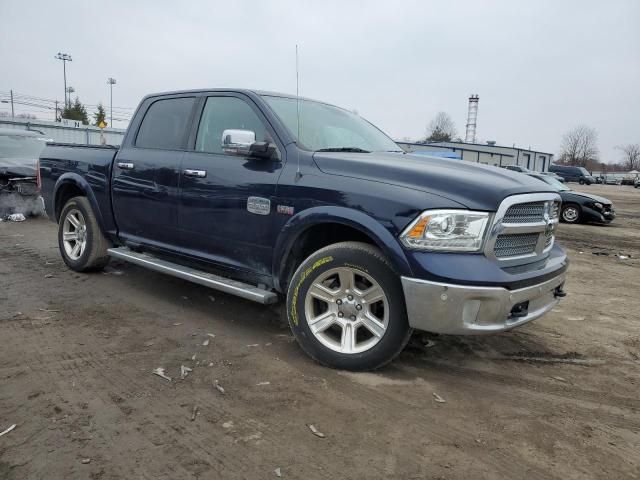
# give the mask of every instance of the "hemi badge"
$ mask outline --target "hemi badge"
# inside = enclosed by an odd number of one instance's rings
[[[247,210],[251,213],[262,215],[269,215],[270,211],[270,200],[266,198],[260,197],[248,197],[247,202]]]
[[[277,213],[287,215],[293,215],[294,213],[294,208],[293,206],[279,205],[277,207]]]

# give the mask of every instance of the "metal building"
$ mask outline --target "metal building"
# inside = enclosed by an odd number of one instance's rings
[[[546,172],[553,159],[552,153],[520,148],[496,145],[493,141],[485,144],[458,142],[450,142],[440,142],[424,144],[397,142],[406,152],[429,154],[431,151],[442,157],[442,152],[447,152],[449,156],[454,153],[457,159],[501,167],[512,165],[522,166],[535,171]]]

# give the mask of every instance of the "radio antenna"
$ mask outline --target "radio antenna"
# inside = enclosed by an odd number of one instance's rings
[[[297,136],[296,145],[297,157],[297,161],[296,182],[302,175],[300,169],[300,149],[299,145],[300,141],[300,116],[299,93],[299,73],[298,50],[298,46],[296,43],[296,50],[295,48],[296,56],[296,102],[297,124]]]

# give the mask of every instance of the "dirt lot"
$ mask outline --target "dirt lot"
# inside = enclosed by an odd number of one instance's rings
[[[0,438],[0,479],[162,479],[275,478],[278,467],[283,478],[314,479],[372,478],[429,479],[495,478],[526,479],[640,478],[640,191],[630,187],[590,186],[582,189],[612,198],[620,215],[611,226],[560,226],[559,238],[572,259],[567,289],[570,295],[548,316],[513,332],[489,337],[430,337],[429,347],[415,341],[393,364],[376,374],[352,374],[321,368],[302,354],[277,311],[130,265],[112,262],[107,272],[81,276],[65,268],[57,252],[55,225],[44,219],[0,225],[0,431],[15,423],[17,427]],[[150,373],[156,367],[164,367],[171,382]],[[317,438],[306,425],[313,424],[327,437]],[[180,365],[194,369],[180,380]],[[227,393],[222,394],[211,385],[216,378]]]

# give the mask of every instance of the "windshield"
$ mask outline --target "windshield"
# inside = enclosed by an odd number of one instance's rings
[[[377,128],[356,114],[340,108],[313,101],[299,99],[300,122],[299,126],[300,138],[297,138],[298,127],[297,118],[297,102],[295,98],[271,96],[266,95],[262,97],[280,118],[294,138],[298,139],[298,144],[301,148],[314,151],[322,150],[366,152],[381,151],[403,152],[396,143]]]
[[[585,176],[591,176],[591,174],[583,167],[579,167],[580,172]]]
[[[568,187],[558,180],[552,177],[548,176],[535,176],[535,178],[542,180],[551,186],[557,191],[561,192],[562,191],[571,191]]]
[[[40,154],[45,146],[45,141],[43,138],[19,135],[10,135],[0,135],[0,171],[15,173],[23,175],[35,175],[36,164]]]

